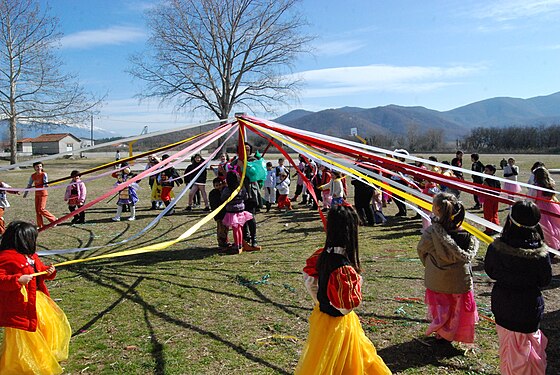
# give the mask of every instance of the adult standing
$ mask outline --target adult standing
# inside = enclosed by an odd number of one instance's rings
[[[256,213],[261,201],[261,197],[259,185],[256,181],[252,181],[248,178],[244,178],[243,185],[247,192],[247,197],[244,203],[245,205],[245,211],[251,213],[252,217],[251,219],[245,222],[243,229],[243,235],[244,241],[242,250],[249,251],[261,250],[261,246],[258,246],[257,239]],[[253,148],[251,144],[245,141],[245,152],[247,156],[247,162],[252,162],[256,160],[255,156],[253,156]],[[241,163],[243,162],[240,157],[237,163]]]

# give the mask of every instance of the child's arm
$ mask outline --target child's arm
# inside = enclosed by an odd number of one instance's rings
[[[30,176],[30,177],[26,188],[28,189],[32,187],[33,185],[33,175]],[[24,198],[26,198],[28,194],[28,191],[25,191],[23,197]]]
[[[87,189],[85,183],[81,182],[79,184],[79,201],[80,205],[83,205],[85,202],[87,194]]]
[[[38,272],[47,272],[45,273],[47,274],[39,276],[52,281],[56,276],[56,270],[54,266],[53,265],[47,266],[44,264],[36,254],[35,255],[34,253],[33,258],[35,262],[35,266]]]
[[[341,312],[344,316],[360,305],[362,299],[362,294],[361,290],[362,278],[351,266],[343,266],[332,272],[329,278],[327,289],[327,295],[331,305]]]

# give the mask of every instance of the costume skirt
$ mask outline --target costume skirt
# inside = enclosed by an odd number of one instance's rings
[[[320,311],[319,306],[316,305],[309,319],[310,326],[308,338],[294,374],[310,375],[329,374],[351,375],[358,374],[391,374],[381,357],[379,357],[373,344],[364,333],[357,315],[353,312],[341,317],[333,317]]]
[[[560,249],[560,218],[545,214],[541,214],[541,219],[539,223],[543,231],[544,235],[544,240],[546,244],[550,247],[554,249]],[[545,210],[553,213],[560,214],[560,205],[554,202],[549,200],[547,201],[537,200],[536,204],[541,210]]]
[[[475,325],[479,319],[476,305],[472,291],[462,294],[448,294],[435,292],[426,288],[425,298],[425,302],[428,306],[428,318],[431,322],[426,332],[426,336],[435,333],[448,341],[456,341],[466,343],[474,343]]]
[[[222,219],[223,224],[227,226],[228,228],[232,228],[236,226],[243,226],[245,223],[253,218],[252,214],[246,211],[241,211],[243,212],[235,212],[237,213],[230,212],[226,212],[226,213],[223,220]]]
[[[520,185],[516,184],[517,183],[504,182],[504,190],[507,191],[517,193],[521,192],[522,189],[521,189]]]
[[[527,375],[540,375],[545,374],[546,368],[546,349],[548,340],[543,333],[539,330],[533,333],[522,333],[508,330],[496,324],[499,341],[500,373],[504,375],[522,374]]]
[[[38,322],[36,331],[32,332],[11,328],[4,328],[4,338],[0,352],[0,375],[20,375],[25,374],[44,375],[61,374],[63,370],[58,362],[68,359],[69,343],[72,331],[64,313],[53,300],[38,290],[36,296],[36,305]]]

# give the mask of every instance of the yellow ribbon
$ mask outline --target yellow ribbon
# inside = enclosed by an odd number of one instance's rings
[[[313,151],[308,147],[300,142],[298,145],[293,142],[286,137],[283,137],[280,142],[287,144],[292,147],[297,146],[306,149],[306,152],[318,159],[329,163],[336,166],[352,175],[354,175],[375,185],[401,197],[427,210],[432,211],[432,204],[380,181],[376,180],[369,176],[364,174],[357,170],[349,168],[331,159],[326,158],[322,155]],[[462,227],[482,241],[488,244],[492,243],[493,239],[475,227],[463,221]],[[256,128],[274,138],[278,139],[274,134],[267,129],[253,123],[246,123],[247,125],[256,127]],[[240,120],[241,122],[245,122],[247,120]]]
[[[25,304],[26,303],[28,302],[28,295],[27,290],[24,284],[21,288],[20,291],[23,296]]]
[[[191,227],[177,238],[172,240],[162,242],[135,249],[126,250],[119,252],[80,259],[76,259],[62,262],[53,266],[57,267],[86,262],[94,260],[113,258],[134,255],[151,252],[160,251],[186,239],[196,232],[198,229],[211,220],[239,193],[242,187],[246,173],[247,157],[246,153],[244,153],[242,174],[238,188],[215,210],[211,212]],[[40,272],[32,274],[32,276],[36,276],[46,274],[46,272]],[[244,137],[242,133],[241,139],[244,144]]]

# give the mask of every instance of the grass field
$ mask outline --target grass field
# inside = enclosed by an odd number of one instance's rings
[[[295,211],[262,213],[257,215],[259,242],[264,250],[232,256],[216,252],[215,226],[212,221],[187,240],[164,251],[128,257],[89,262],[59,268],[58,277],[49,284],[51,295],[67,314],[73,329],[69,359],[63,364],[67,374],[288,374],[293,372],[306,338],[312,304],[301,281],[301,270],[307,257],[325,241],[318,212],[296,206]],[[465,354],[459,344],[456,351],[442,351],[423,342],[427,322],[425,318],[423,268],[416,255],[416,247],[420,234],[421,222],[411,218],[393,218],[396,208],[390,204],[385,211],[390,220],[387,226],[362,227],[360,231],[360,249],[364,280],[364,302],[357,310],[365,330],[392,372],[403,374],[498,374],[497,336],[491,318],[489,297],[492,283],[483,270],[484,244],[473,264],[475,279],[475,293],[479,311],[484,317],[477,326],[475,349]],[[40,249],[57,249],[103,245],[100,250],[46,260],[52,262],[131,249],[177,237],[205,215],[200,209],[166,217],[144,236],[125,245],[111,247],[106,245],[128,238],[146,226],[156,213],[149,210],[148,183],[142,180],[137,220],[114,223],[115,202],[101,203],[86,212],[87,224],[71,226],[65,223],[40,234]],[[557,289],[560,285],[560,267],[555,263],[553,283],[545,290],[546,314],[542,327],[549,340],[549,374],[560,374],[560,302]],[[109,160],[107,159],[57,160],[44,166],[51,179],[68,175],[71,169],[84,170]],[[33,198],[9,195],[11,206],[4,215],[7,221],[16,219],[34,220]],[[529,168],[535,160],[543,160],[549,168],[560,168],[560,160],[557,156],[517,155],[518,163],[522,171],[520,181],[527,181]],[[58,217],[67,212],[62,188],[49,193],[48,209]],[[3,172],[2,179],[13,186],[24,187],[32,169]],[[95,198],[112,186],[114,179],[107,177],[88,184],[89,200]],[[481,156],[483,162],[499,163],[501,155]],[[463,197],[468,208],[474,205],[470,197]],[[187,202],[181,201],[178,206],[181,211]],[[507,214],[502,204],[501,218]],[[449,155],[439,155],[441,161]]]

